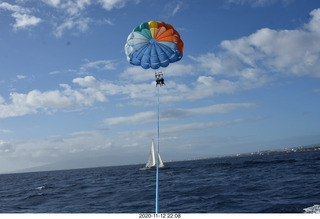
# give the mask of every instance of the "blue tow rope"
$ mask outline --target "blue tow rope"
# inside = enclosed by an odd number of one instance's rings
[[[156,172],[156,198],[155,213],[158,214],[158,204],[159,188],[159,90],[157,87],[157,98],[158,96],[157,105],[158,109],[157,118],[157,160],[156,167],[157,165]]]

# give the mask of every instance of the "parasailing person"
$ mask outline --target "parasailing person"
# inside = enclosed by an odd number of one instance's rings
[[[159,84],[161,86],[165,85],[165,84],[162,72],[156,73],[158,72],[155,72],[156,84],[156,88]]]

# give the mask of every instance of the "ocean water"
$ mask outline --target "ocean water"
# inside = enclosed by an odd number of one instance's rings
[[[320,213],[320,151],[306,151],[302,152],[249,156],[165,163],[166,167],[159,171],[159,212],[196,213]],[[107,167],[71,170],[42,172],[10,174],[0,174],[0,213],[139,213],[154,212],[155,206],[155,170],[141,170],[142,165],[128,165],[130,166]]]

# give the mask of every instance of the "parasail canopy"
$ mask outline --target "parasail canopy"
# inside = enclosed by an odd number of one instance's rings
[[[167,67],[171,63],[178,61],[182,58],[183,54],[184,45],[182,39],[181,41],[180,35],[172,26],[161,21],[150,21],[142,24],[134,28],[132,32],[128,35],[127,41],[125,45],[125,52],[129,63],[135,65],[140,66],[145,69],[151,68],[153,69],[157,69],[161,67]]]

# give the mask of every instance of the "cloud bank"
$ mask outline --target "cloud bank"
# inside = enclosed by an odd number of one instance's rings
[[[215,114],[226,113],[235,110],[239,108],[249,108],[257,106],[255,103],[229,103],[227,104],[217,104],[209,106],[197,108],[189,109],[184,109],[162,110],[160,113],[161,121],[175,120],[180,119],[201,115]],[[140,124],[152,122],[155,122],[157,117],[157,112],[153,111],[149,111],[147,112],[142,112],[135,114],[131,116],[121,117],[117,117],[109,118],[104,120],[105,125],[109,125],[132,124]]]
[[[213,96],[217,94],[229,94],[245,90],[258,88],[277,78],[277,75],[320,77],[320,46],[319,42],[320,34],[320,9],[315,9],[310,14],[311,18],[309,23],[305,24],[301,29],[291,30],[274,30],[267,28],[263,28],[248,36],[233,40],[222,41],[220,45],[221,49],[220,53],[209,53],[190,57],[194,63],[185,65],[181,64],[171,65],[166,69],[168,77],[190,76],[196,79],[192,84],[181,83],[177,80],[170,80],[162,92],[161,102],[191,101]],[[101,81],[92,76],[74,78],[72,86],[67,84],[60,84],[61,89],[48,91],[33,90],[25,94],[14,92],[10,94],[10,103],[0,96],[0,118],[39,113],[39,110],[52,111],[60,109],[85,106],[92,106],[97,102],[106,102],[110,96],[120,96],[129,103],[131,101],[138,101],[145,104],[153,100],[155,95],[154,82],[144,83],[148,80],[153,80],[153,74],[148,74],[135,67],[129,67],[120,74],[121,82]],[[86,72],[91,69],[102,70],[116,70],[116,62],[108,60],[98,60],[85,63],[80,68],[80,72]],[[2,3],[2,8],[5,7],[11,10],[24,10]]]

